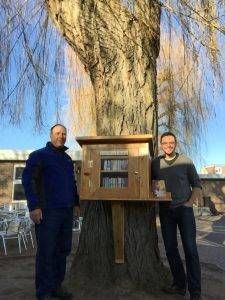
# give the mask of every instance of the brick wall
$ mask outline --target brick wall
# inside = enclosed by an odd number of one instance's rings
[[[0,204],[3,203],[11,203],[12,201],[13,185],[14,165],[22,164],[25,162],[8,162],[0,161]],[[80,175],[81,161],[77,161],[74,165],[74,168],[76,172],[76,177],[78,188],[79,191],[80,179]]]
[[[14,164],[10,162],[1,162],[0,165],[0,175],[1,173],[0,180],[0,203],[12,202],[11,201],[12,197],[13,179],[13,173],[14,167],[13,169]]]

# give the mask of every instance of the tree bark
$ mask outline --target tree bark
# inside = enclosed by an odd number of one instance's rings
[[[114,135],[152,133],[156,133],[157,127],[156,72],[156,61],[159,51],[160,25],[160,7],[157,1],[144,0],[134,1],[132,7],[127,4],[133,1],[112,0],[46,0],[46,7],[54,22],[66,40],[78,55],[90,76],[95,95],[97,135]],[[90,201],[85,204],[84,220],[78,250],[75,257],[72,270],[77,296],[79,289],[83,291],[83,299],[91,298],[95,291],[99,296],[95,299],[100,299],[99,294],[104,294],[105,299],[116,299],[121,290],[116,288],[112,289],[101,289],[100,293],[95,289],[112,285],[118,287],[123,285],[122,290],[131,290],[135,286],[156,287],[162,284],[162,277],[165,273],[159,256],[155,217],[155,205],[144,202],[125,202],[125,263],[121,265],[115,265],[114,260],[111,203],[102,201]]]
[[[112,222],[111,203],[108,201],[88,201],[85,206],[84,222],[82,228],[78,248],[73,265],[72,274],[77,291],[81,287],[86,296],[90,293],[99,293],[95,290],[107,286],[125,287],[130,293],[139,288],[147,289],[151,293],[159,288],[164,284],[168,276],[162,263],[159,254],[156,226],[155,211],[155,205],[137,202],[125,202],[125,264],[115,264],[113,241]],[[115,299],[117,295],[114,290],[113,295],[108,295],[109,299]]]
[[[84,1],[78,0],[69,0],[59,1],[47,0],[46,3],[48,12],[64,37],[77,54],[90,76],[94,88],[97,117],[97,135],[113,135],[143,133],[149,133],[155,131],[157,105],[156,96],[156,60],[159,51],[160,23],[160,7],[157,1],[141,0],[135,2],[132,12],[119,0],[88,0]]]

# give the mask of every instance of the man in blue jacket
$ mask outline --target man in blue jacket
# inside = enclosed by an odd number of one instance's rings
[[[66,139],[67,132],[65,127],[59,123],[51,127],[50,136],[51,141],[47,143],[45,148],[40,149],[31,153],[26,163],[22,179],[31,219],[35,224],[35,229],[37,242],[36,265],[36,276],[35,280],[36,286],[36,295],[38,300],[50,299],[52,297],[62,299],[72,299],[72,294],[67,291],[62,285],[65,276],[66,266],[66,257],[70,254],[72,241],[73,208],[75,207],[75,213],[79,215],[79,198],[76,186],[73,163],[69,155],[65,152],[68,148],[64,146]]]

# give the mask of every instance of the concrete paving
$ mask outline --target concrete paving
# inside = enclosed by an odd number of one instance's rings
[[[225,270],[225,215],[220,215],[218,216],[200,216],[196,218],[197,232],[197,242],[199,251],[200,261],[205,263],[209,263],[214,265],[221,269]]]
[[[196,216],[197,232],[197,242],[201,264],[202,274],[202,300],[225,300],[225,215],[213,216],[206,215],[202,216]],[[0,278],[0,300],[6,300],[12,299],[19,300],[34,300],[34,250],[30,247],[28,252],[23,250],[22,255],[18,255],[18,249],[14,246],[13,248],[9,247],[9,256],[5,257],[2,249],[0,256],[0,267],[1,271]],[[115,300],[176,300],[189,300],[188,292],[185,297],[173,296],[165,295],[157,297],[148,295],[143,293],[127,297],[116,298]],[[164,263],[167,264],[166,256],[162,239],[159,220],[157,219],[160,252]],[[184,260],[184,256],[181,242],[178,234],[179,247],[181,255]],[[74,246],[76,245],[78,236],[75,234],[74,242]],[[70,258],[70,264],[72,261],[72,255]]]
[[[212,216],[210,215],[196,216],[197,238],[197,243],[200,261],[201,262],[202,280],[202,299],[217,300],[224,300],[225,298],[224,290],[225,282],[225,215]],[[168,265],[164,247],[161,234],[160,225],[159,219],[157,217],[157,221],[159,240],[159,245],[161,256],[165,265]],[[180,253],[183,260],[185,260],[181,241],[180,236],[178,230],[178,244]],[[184,299],[189,299],[188,292]]]
[[[223,270],[225,270],[225,214],[223,215],[212,216],[208,215],[202,216],[201,215],[196,217],[197,237],[197,242],[200,260],[201,262],[214,265]],[[160,223],[158,219],[157,220],[160,248],[163,258],[165,255],[165,253],[161,236],[160,227]],[[178,240],[180,252],[184,259],[184,255],[180,238],[179,231],[178,232]]]

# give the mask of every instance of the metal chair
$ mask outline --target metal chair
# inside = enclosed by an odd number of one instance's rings
[[[77,241],[79,244],[79,237],[82,225],[83,219],[83,217],[78,217],[80,218],[75,217],[73,221],[73,226],[72,231],[78,233]]]
[[[77,218],[76,216],[73,221],[73,231],[76,232],[80,232],[81,230],[83,218],[81,217]]]
[[[33,248],[35,248],[34,243],[32,232],[32,224],[29,218],[25,217],[20,219],[21,221],[21,225],[20,229],[23,236],[26,244],[28,244],[29,240],[27,239],[30,239],[31,244]]]
[[[26,250],[26,244],[23,235],[20,230],[20,221],[15,219],[8,222],[7,220],[3,221],[2,225],[2,229],[0,232],[0,236],[3,243],[3,244],[5,255],[7,255],[7,253],[6,240],[15,239],[16,239],[18,243],[19,252],[21,255],[21,241],[22,239],[25,248]]]

